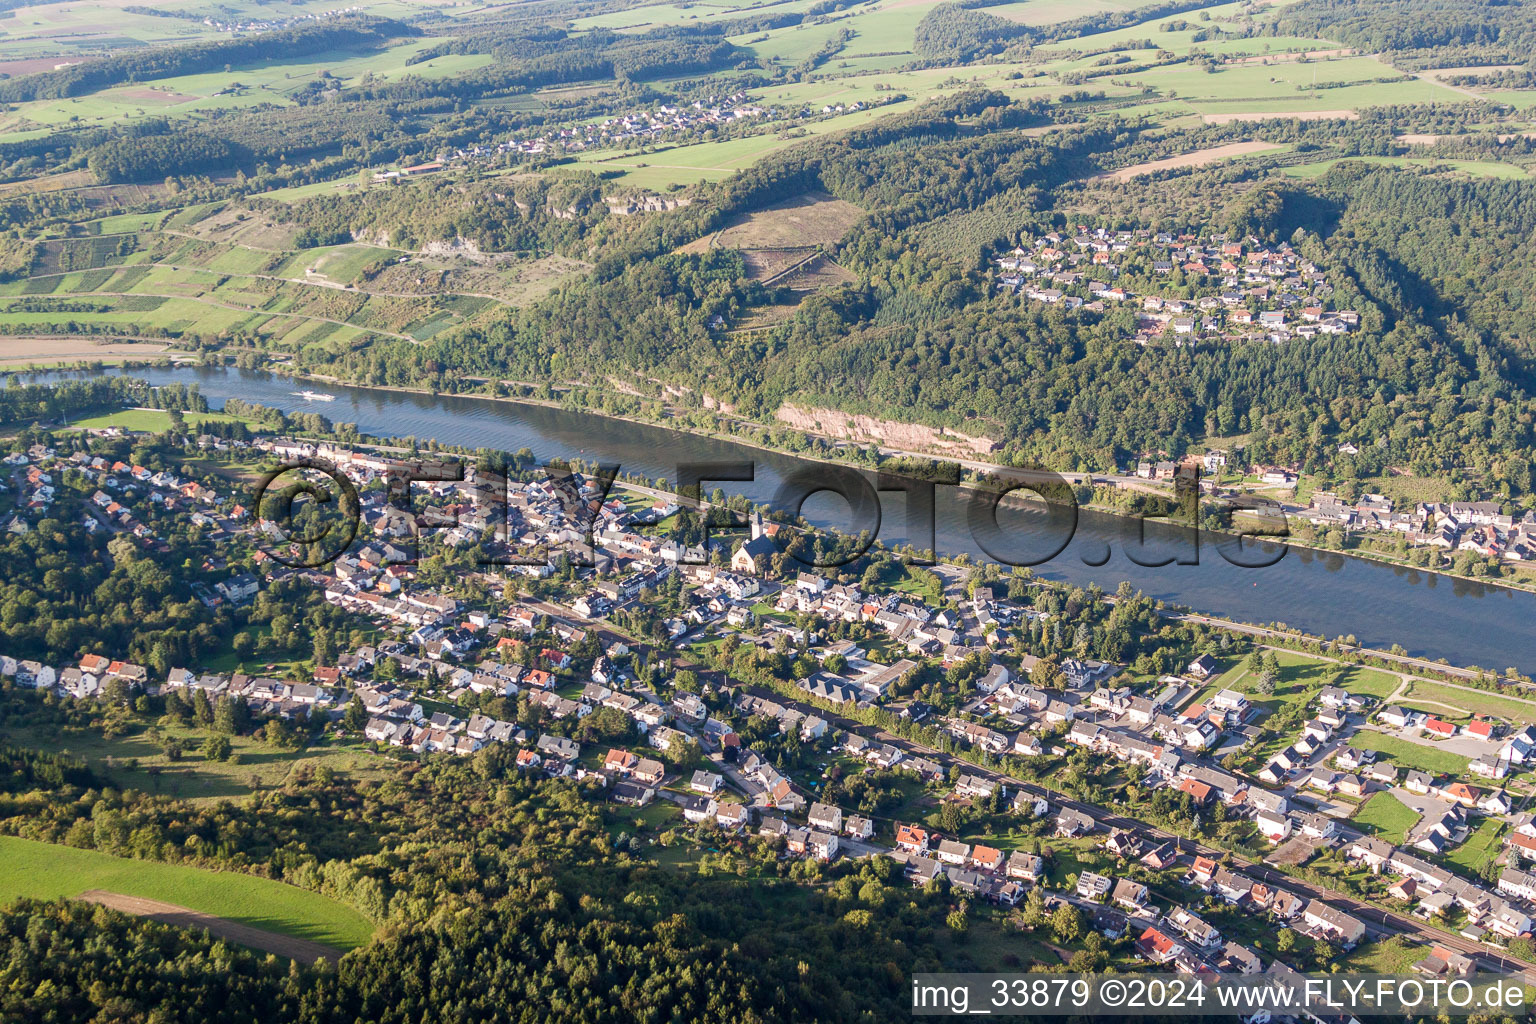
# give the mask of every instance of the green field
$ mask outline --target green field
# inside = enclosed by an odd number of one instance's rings
[[[1369,729],[1360,729],[1351,737],[1350,744],[1355,747],[1379,752],[1400,766],[1416,769],[1436,774],[1461,775],[1465,773],[1469,762],[1468,758],[1454,753],[1380,733]]]
[[[283,785],[296,772],[324,766],[357,777],[380,779],[393,772],[396,763],[361,746],[327,742],[299,751],[281,749],[244,735],[231,737],[232,747],[240,761],[215,762],[205,759],[199,751],[207,734],[184,728],[162,729],[163,735],[181,740],[186,752],[179,761],[170,761],[160,744],[144,733],[106,739],[96,730],[84,730],[66,735],[31,732],[9,736],[0,729],[0,741],[11,741],[49,752],[67,753],[86,760],[92,769],[114,785],[199,802],[235,799]],[[232,661],[227,666],[206,665],[212,671],[232,671],[237,665]]]
[[[1495,161],[1484,161],[1384,156],[1352,156],[1297,165],[1285,168],[1284,173],[1293,177],[1307,178],[1320,177],[1335,165],[1345,161],[1369,163],[1384,166],[1411,167],[1440,172],[1451,172],[1483,177],[1524,180],[1530,176],[1526,169],[1515,164]]]
[[[1406,832],[1416,824],[1420,815],[1399,801],[1392,793],[1383,791],[1374,794],[1359,807],[1351,819],[1351,823],[1362,830],[1395,845],[1403,842]]]
[[[1281,704],[1306,699],[1308,691],[1326,684],[1337,665],[1284,649],[1264,653],[1273,653],[1280,666],[1279,677],[1272,695],[1256,694],[1253,688],[1258,681],[1258,674],[1248,669],[1245,659],[1238,660],[1203,690],[1200,699],[1205,699],[1221,689],[1229,688],[1249,695],[1255,702],[1274,709]]]
[[[1478,691],[1446,686],[1421,680],[1414,680],[1408,695],[1445,703],[1465,709],[1470,712],[1496,716],[1523,723],[1536,723],[1536,701],[1521,700]]]
[[[1338,961],[1346,971],[1366,973],[1401,974],[1410,974],[1412,965],[1429,954],[1429,947],[1415,944],[1398,935],[1388,940],[1364,943]]]
[[[1500,838],[1506,826],[1502,820],[1495,818],[1487,818],[1483,822],[1464,843],[1447,853],[1447,860],[1475,876],[1490,859],[1497,857],[1502,849]]]
[[[1357,666],[1350,669],[1344,676],[1339,685],[1351,693],[1383,699],[1391,695],[1401,685],[1398,677],[1388,672],[1361,666]]]
[[[234,872],[219,872],[186,866],[125,859],[103,853],[10,837],[0,837],[0,904],[24,897],[43,899],[72,898],[92,888],[171,903],[261,929],[346,949],[367,943],[375,927],[355,910],[318,894],[272,880]]]
[[[73,421],[70,425],[77,428],[98,429],[113,426],[133,431],[162,432],[169,429],[171,420],[170,413],[162,410],[144,409],[125,409]],[[221,413],[184,413],[184,419],[189,427],[196,427],[209,422],[236,422],[239,418]]]

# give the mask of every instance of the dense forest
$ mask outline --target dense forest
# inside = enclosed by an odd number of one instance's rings
[[[159,1019],[332,1021],[519,1020],[568,1021],[890,1020],[903,1015],[911,971],[966,963],[965,950],[942,940],[932,922],[949,912],[941,890],[911,890],[894,862],[878,859],[819,869],[813,863],[793,869],[815,887],[785,877],[790,867],[765,848],[707,858],[711,869],[693,876],[663,868],[614,839],[601,799],[569,782],[544,782],[514,769],[514,751],[497,745],[469,759],[436,759],[367,785],[328,772],[306,776],[239,806],[227,802],[198,808],[133,792],[89,788],[89,779],[34,773],[39,787],[28,800],[0,794],[0,830],[128,856],[185,860],[277,876],[350,902],[385,927],[377,940],[343,959],[338,970],[286,967],[198,935],[88,907],[23,902],[0,914],[0,935],[8,950],[0,1012],[7,1019],[141,1019],[153,1009]],[[0,726],[48,714],[31,696],[0,690]]]
[[[914,50],[919,57],[971,60],[981,55],[999,52],[1011,42],[1031,36],[1031,30],[1023,25],[989,13],[955,4],[940,4],[929,11],[917,25]]]
[[[1281,33],[1332,39],[1366,52],[1388,52],[1399,62],[1425,67],[1528,62],[1536,50],[1536,21],[1526,0],[1307,0],[1281,8],[1274,23]]]

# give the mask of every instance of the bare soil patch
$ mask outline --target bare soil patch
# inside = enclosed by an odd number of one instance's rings
[[[19,181],[0,184],[0,195],[9,194],[52,192],[87,187],[95,182],[95,176],[88,170],[75,170]]]
[[[790,271],[773,283],[784,285],[797,292],[808,293],[841,284],[857,282],[856,276],[834,262],[823,253],[816,256]]]
[[[51,337],[0,337],[0,365],[23,365],[34,362],[96,360],[124,357],[150,358],[164,352],[169,346],[164,343],[142,343],[120,340],[100,345],[87,338]]]
[[[1497,65],[1480,65],[1427,69],[1417,73],[1421,76],[1430,78],[1438,81],[1448,77],[1474,76],[1518,69],[1522,65],[1506,64]]]
[[[1357,120],[1360,115],[1354,110],[1319,110],[1317,111],[1280,111],[1219,113],[1203,115],[1202,119],[1205,124],[1225,124],[1237,121],[1245,121],[1334,119]]]
[[[1317,853],[1319,847],[1317,843],[1300,836],[1296,836],[1281,845],[1265,859],[1266,863],[1276,866],[1300,866]]]
[[[124,98],[145,102],[169,104],[177,104],[191,101],[197,99],[197,97],[172,91],[153,88],[138,88],[126,91],[122,94]]]
[[[811,257],[818,251],[814,247],[771,249],[746,249],[741,252],[750,278],[757,281],[767,281],[778,277]]]
[[[804,247],[836,244],[865,213],[861,208],[820,191],[812,191],[737,218],[716,234],[709,244],[713,247],[748,248]]]
[[[341,951],[323,944],[270,932],[168,903],[99,890],[89,890],[77,897],[82,901],[97,904],[136,916],[148,917],[165,923],[187,928],[205,929],[214,936],[251,948],[307,963],[325,959],[334,962],[340,959]]]
[[[1237,156],[1283,148],[1277,144],[1259,141],[1245,141],[1197,151],[1177,156],[1141,163],[1096,176],[1100,179],[1109,179],[1124,182],[1141,175],[1163,170],[1202,166]]]
[[[99,58],[91,56],[76,55],[66,57],[60,56],[31,58],[0,62],[0,73],[15,77],[55,70],[59,64],[82,64]]]

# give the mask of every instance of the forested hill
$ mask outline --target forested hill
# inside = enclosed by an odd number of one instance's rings
[[[461,376],[578,382],[573,399],[603,404],[600,394],[580,395],[580,382],[615,375],[649,391],[659,379],[771,423],[784,403],[829,407],[1000,439],[1003,458],[1070,468],[1109,468],[1146,449],[1182,452],[1199,438],[1247,434],[1254,458],[1307,464],[1323,460],[1346,439],[1367,450],[1362,465],[1404,465],[1427,475],[1473,466],[1517,494],[1530,486],[1513,453],[1530,451],[1533,416],[1528,287],[1536,263],[1528,246],[1531,192],[1522,182],[1465,182],[1350,164],[1316,182],[1270,183],[1219,169],[1181,178],[1155,221],[1137,210],[1072,215],[1107,196],[1090,179],[1103,164],[1161,152],[1162,137],[1127,125],[1067,126],[1041,137],[1044,110],[983,93],[966,95],[832,140],[792,148],[709,190],[706,200],[606,238],[593,274],[535,306],[456,333],[428,347],[381,345],[343,356],[343,371],[374,383],[452,385]],[[1271,344],[1138,347],[1128,343],[1135,315],[1127,310],[1069,312],[996,291],[985,258],[1026,237],[1080,223],[1164,228],[1290,243],[1325,272],[1337,307],[1361,313],[1360,332]],[[678,248],[718,230],[730,217],[818,187],[868,212],[836,249],[837,260],[858,282],[810,295],[783,327],[736,334],[710,329],[713,315],[735,320],[774,296],[727,250],[679,253]],[[1267,129],[1278,138],[1308,138],[1335,128],[1286,124]],[[1253,129],[1212,127],[1205,145]]]
[[[233,1024],[527,1020],[567,1022],[869,1022],[902,1019],[910,1007],[909,977],[914,971],[976,969],[970,951],[933,926],[951,911],[947,890],[914,890],[892,859],[846,860],[835,868],[779,859],[771,849],[760,857],[706,854],[697,873],[678,872],[644,856],[620,821],[610,830],[600,788],[544,779],[515,769],[515,750],[496,746],[475,755],[412,766],[382,782],[359,782],[325,771],[301,774],[245,803],[188,804],[131,790],[104,789],[70,761],[0,749],[0,764],[15,768],[15,793],[0,794],[0,830],[107,852],[277,876],[352,904],[382,926],[379,937],[332,968],[292,965],[216,942],[207,936],[79,904],[22,902],[0,910],[0,1020],[218,1020]],[[0,719],[47,711],[7,693]],[[1073,961],[1085,971],[1103,967],[1103,953]]]
[[[1536,8],[1527,0],[1306,0],[1280,9],[1275,22],[1280,33],[1329,38],[1367,52],[1386,52],[1426,67],[1527,62],[1536,51]]]

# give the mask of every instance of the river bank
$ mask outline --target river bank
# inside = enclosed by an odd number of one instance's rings
[[[1112,593],[1122,582],[1163,603],[1248,623],[1280,623],[1315,636],[1353,635],[1365,646],[1384,650],[1400,643],[1413,656],[1465,665],[1536,667],[1536,637],[1517,629],[1489,629],[1491,623],[1519,623],[1536,614],[1536,597],[1527,592],[1388,565],[1333,552],[1286,547],[1279,561],[1261,570],[1238,565],[1219,555],[1207,534],[1198,560],[1176,558],[1191,551],[1178,532],[1151,524],[1144,544],[1136,519],[1081,508],[1067,546],[1046,543],[1067,534],[1006,507],[999,514],[1008,550],[1050,559],[1033,566],[1037,577],[1081,587],[1096,585]],[[311,403],[297,396],[292,376],[220,366],[161,364],[154,366],[95,372],[128,373],[157,385],[196,385],[214,408],[230,397],[284,411],[318,413],[373,437],[436,439],[446,449],[516,451],[526,448],[538,459],[561,458],[617,465],[632,479],[675,481],[679,463],[752,463],[753,480],[720,485],[756,505],[771,504],[784,481],[811,471],[818,461],[860,467],[857,461],[787,456],[769,447],[607,415],[573,412],[554,403],[434,394],[427,390],[367,388],[306,376],[312,388],[336,395],[334,403]],[[996,562],[975,540],[971,510],[957,487],[937,487],[933,539],[905,527],[901,494],[881,495],[886,504],[879,539],[889,547],[937,548],[944,555]],[[805,504],[805,518],[818,528],[848,530],[849,511],[840,499],[826,495]]]
[[[787,458],[878,472],[882,466],[853,459],[836,459],[820,454],[792,451],[762,443],[758,438],[702,429],[692,425],[651,420],[634,416],[583,408],[574,409],[558,401],[527,396],[504,396],[437,392],[427,389],[385,385],[359,385],[331,375],[290,372],[280,374],[296,380],[438,398],[465,398],[571,412],[723,442]],[[1078,486],[1107,486],[1120,490],[1152,494],[1171,493],[1140,481],[1129,482],[1118,475],[1082,472],[1031,471],[1005,465],[933,455],[844,440],[813,431],[794,428],[799,432],[815,437],[833,447],[870,451],[885,459],[914,459],[953,463],[972,473],[1009,472],[1040,481],[1059,479]],[[1522,593],[1536,594],[1536,584],[1495,577],[1476,577],[1457,574],[1447,569],[1415,565],[1377,552],[1328,548],[1288,536],[1284,542],[1288,548],[1347,558],[1393,568]],[[1135,523],[1140,519],[1112,505],[1080,500],[1078,508]],[[735,421],[757,430],[767,430],[772,428],[746,420]],[[962,474],[960,489],[978,490],[975,482],[966,480]],[[1286,515],[1288,528],[1295,517]],[[281,373],[276,367],[266,372]]]

